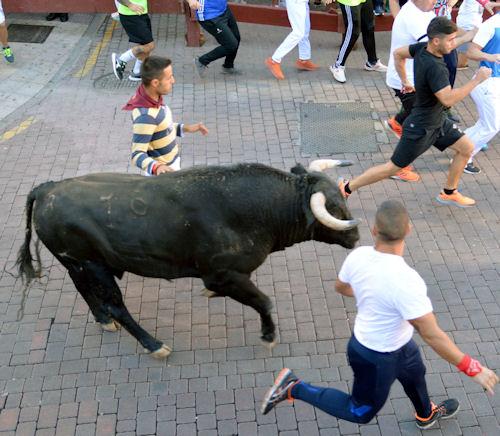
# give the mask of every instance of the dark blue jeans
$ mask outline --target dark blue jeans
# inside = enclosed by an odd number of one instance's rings
[[[360,344],[353,335],[348,343],[348,359],[354,373],[354,380],[351,396],[337,389],[313,386],[301,381],[292,387],[291,394],[294,399],[299,399],[312,405],[335,417],[357,423],[368,423],[385,404],[394,380],[399,380],[408,396],[412,402],[418,416],[427,418],[431,412],[431,405],[427,390],[425,379],[425,368],[418,348],[413,340],[394,352],[382,353],[371,350]]]

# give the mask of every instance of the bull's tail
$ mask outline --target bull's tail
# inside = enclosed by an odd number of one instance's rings
[[[16,264],[19,274],[22,279],[24,284],[29,285],[32,280],[40,275],[41,265],[38,246],[36,252],[37,270],[33,266],[33,258],[31,252],[30,246],[32,235],[32,216],[34,203],[36,199],[38,190],[38,186],[29,193],[26,204],[26,219],[25,240],[18,253]]]

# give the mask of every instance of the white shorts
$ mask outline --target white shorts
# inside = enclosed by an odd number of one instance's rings
[[[5,16],[3,10],[2,4],[2,0],[0,0],[0,24],[4,24],[5,22]]]

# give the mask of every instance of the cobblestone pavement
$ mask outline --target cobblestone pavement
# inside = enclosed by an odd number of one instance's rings
[[[336,295],[332,286],[347,251],[339,247],[307,242],[270,256],[254,275],[255,282],[273,300],[280,339],[272,354],[260,344],[257,314],[232,300],[202,298],[200,280],[183,279],[167,282],[126,274],[120,283],[129,309],[142,325],[175,349],[166,362],[154,361],[127,332],[102,333],[64,270],[45,249],[41,253],[46,275],[29,290],[23,320],[16,320],[21,300],[21,283],[9,273],[24,235],[24,205],[27,193],[38,183],[100,171],[137,171],[129,163],[131,120],[121,108],[135,88],[126,81],[120,84],[111,79],[110,52],[124,50],[128,43],[119,25],[114,30],[108,44],[100,43],[111,30],[108,18],[96,15],[83,39],[75,44],[56,74],[37,95],[2,119],[0,127],[1,166],[0,179],[0,401],[0,435],[106,434],[221,435],[416,435],[412,407],[397,382],[384,409],[371,423],[361,426],[339,421],[300,402],[280,406],[264,417],[256,407],[279,369],[286,365],[311,382],[348,389],[352,378],[345,352],[356,310],[353,301]],[[380,74],[362,71],[363,49],[356,50],[348,61],[348,84],[334,84],[326,67],[336,52],[341,37],[317,31],[312,34],[313,56],[324,67],[315,73],[296,73],[293,54],[283,64],[288,80],[277,83],[262,65],[288,29],[241,24],[243,42],[237,63],[245,75],[236,78],[224,77],[214,65],[204,83],[194,77],[192,57],[214,45],[210,38],[203,49],[185,48],[183,17],[165,15],[152,17],[158,45],[157,53],[172,57],[177,84],[168,100],[177,121],[205,121],[211,133],[205,138],[192,135],[182,139],[183,166],[257,161],[285,169],[311,158],[300,154],[298,104],[303,101],[330,102],[351,100],[370,103],[380,119],[395,111],[397,105]],[[478,207],[464,210],[440,206],[433,200],[444,180],[449,156],[431,151],[415,163],[423,182],[408,184],[388,180],[363,189],[348,201],[354,216],[363,218],[361,244],[372,244],[369,229],[377,205],[386,198],[402,199],[409,209],[414,229],[409,239],[406,259],[425,279],[440,324],[462,348],[496,370],[500,369],[500,172],[499,137],[476,159],[484,172],[476,176],[464,175],[462,189],[478,200]],[[430,392],[434,401],[456,396],[461,402],[461,413],[426,433],[430,435],[499,435],[500,394],[490,397],[423,345]],[[342,155],[355,163],[339,173],[356,175],[369,166],[387,160],[396,142],[379,130],[380,152]],[[476,117],[471,99],[456,107],[467,127]],[[390,34],[377,34],[380,57],[386,62]],[[87,64],[87,73],[80,72],[94,52],[95,64]],[[473,72],[459,72],[459,83],[467,79]],[[25,130],[15,128],[28,119]],[[14,45],[21,59],[20,45]]]

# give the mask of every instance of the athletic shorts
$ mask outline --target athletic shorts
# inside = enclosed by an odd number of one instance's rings
[[[0,0],[0,24],[4,24],[5,22],[5,16],[3,10],[2,4],[2,0]]]
[[[459,140],[464,134],[457,125],[446,118],[440,128],[434,129],[427,129],[418,126],[411,122],[411,115],[406,120],[403,127],[403,134],[390,160],[397,166],[401,168],[408,166],[418,157],[433,146],[443,151]]]
[[[135,43],[140,45],[144,45],[153,42],[151,23],[150,18],[148,14],[138,15],[124,15],[120,14],[120,21],[128,36],[130,42]]]

